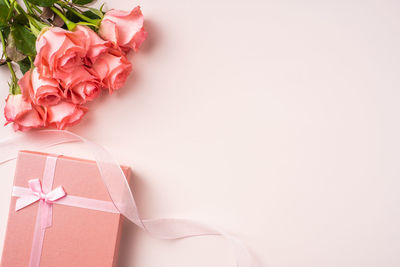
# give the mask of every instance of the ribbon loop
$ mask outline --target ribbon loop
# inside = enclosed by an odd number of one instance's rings
[[[66,193],[62,187],[61,185],[48,193],[47,194],[43,192],[40,180],[38,179],[32,179],[28,181],[28,182],[30,190],[30,194],[20,197],[17,200],[16,207],[16,211],[17,211],[26,207],[36,202],[36,201],[43,200],[46,204],[51,204],[60,199],[66,196]]]
[[[66,192],[64,190],[62,186],[59,186],[44,196],[44,201],[47,203],[52,203],[66,196]]]
[[[41,183],[39,179],[32,179],[28,181],[29,187],[31,189],[32,193],[38,196],[39,197],[41,197],[42,192],[42,188]]]

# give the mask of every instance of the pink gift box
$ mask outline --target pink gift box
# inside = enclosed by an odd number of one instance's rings
[[[52,205],[52,222],[50,227],[45,229],[40,258],[40,267],[69,267],[74,266],[97,267],[107,267],[116,266],[122,222],[122,216],[117,212],[111,212],[73,206],[66,204],[60,204],[55,201]],[[102,180],[97,166],[94,161],[85,160],[63,156],[58,156],[35,152],[21,151],[18,155],[14,183],[14,189],[18,187],[28,191],[30,180],[37,178],[43,182],[46,161],[49,157],[57,157],[54,174],[52,189],[62,186],[67,195],[62,201],[67,202],[69,197],[82,198],[112,204],[110,197]],[[11,200],[6,233],[1,264],[2,267],[24,267],[32,265],[31,255],[34,237],[36,219],[38,212],[40,200],[17,211],[16,206],[18,197],[13,196]],[[122,167],[125,176],[129,178],[129,167]]]

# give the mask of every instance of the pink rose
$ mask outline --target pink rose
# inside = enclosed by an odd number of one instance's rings
[[[99,95],[101,88],[100,82],[98,78],[90,73],[86,67],[80,66],[73,72],[63,80],[61,81],[62,87],[63,85],[64,91],[63,96],[71,102],[75,104],[83,104],[94,99]]]
[[[60,89],[59,84],[55,79],[43,77],[38,73],[37,68],[35,68],[25,73],[25,75],[18,82],[25,100],[31,99],[34,104],[42,106],[47,106],[56,104],[60,101],[61,97],[61,93]]]
[[[30,129],[44,126],[44,112],[42,108],[31,104],[31,103],[25,100],[22,94],[14,95],[10,95],[7,97],[4,112],[6,120],[6,125],[13,122],[13,127],[15,131],[26,131]]]
[[[51,106],[47,107],[47,121],[49,125],[53,125],[59,129],[65,129],[65,127],[71,126],[79,123],[83,116],[88,110],[86,107],[62,101],[56,105]]]
[[[132,65],[123,54],[116,55],[109,53],[105,53],[100,56],[92,67],[92,68],[97,74],[104,88],[108,88],[110,93],[122,87],[125,83],[129,75],[132,70]]]
[[[86,35],[81,31],[72,32],[56,27],[51,27],[40,34],[36,42],[36,47],[37,55],[34,64],[38,69],[41,74],[47,77],[52,77],[58,79],[62,79],[69,75],[77,66],[83,65],[87,50],[87,42]]]
[[[136,52],[140,47],[142,43],[147,37],[147,32],[145,31],[143,26],[144,20],[142,13],[139,6],[137,6],[130,12],[118,10],[111,10],[106,13],[101,23],[99,31],[99,35],[103,38],[110,41],[119,46],[124,50],[132,49]]]
[[[93,64],[96,60],[98,56],[107,51],[110,46],[111,48],[111,43],[108,41],[106,41],[101,38],[92,30],[88,27],[80,25],[78,25],[74,31],[77,32],[82,32],[86,37],[88,41],[87,42],[87,50],[85,64],[89,65]]]

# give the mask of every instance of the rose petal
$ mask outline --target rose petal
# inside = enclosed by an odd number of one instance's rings
[[[61,102],[58,104],[47,108],[47,113],[48,115],[47,120],[50,125],[55,125],[59,129],[63,129],[68,126],[71,126],[79,122],[87,111],[87,108],[82,106],[77,105],[67,102]]]

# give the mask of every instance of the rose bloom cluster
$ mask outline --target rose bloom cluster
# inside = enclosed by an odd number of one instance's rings
[[[132,69],[132,64],[126,59],[126,53],[132,50],[136,52],[146,38],[147,34],[143,27],[143,16],[139,6],[130,11],[112,10],[106,13],[99,27],[98,33],[83,25],[77,25],[72,32],[58,27],[50,27],[43,30],[38,37],[36,43],[37,54],[34,63],[34,68],[25,73],[18,83],[22,94],[10,94],[6,100],[5,112],[6,124],[13,123],[14,130],[25,131],[31,129],[51,126],[61,129],[78,123],[88,110],[83,104],[96,99],[102,89],[108,89],[110,93],[121,88],[124,84]]]

